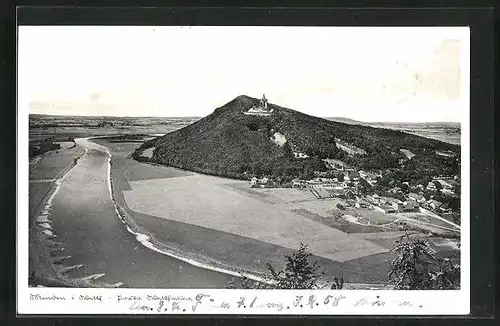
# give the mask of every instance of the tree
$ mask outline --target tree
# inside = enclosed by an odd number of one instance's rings
[[[317,283],[320,273],[318,264],[315,262],[311,264],[308,259],[312,255],[307,251],[307,245],[300,243],[299,250],[291,256],[286,256],[286,262],[285,269],[277,272],[271,264],[267,263],[267,265],[272,281],[276,284],[276,288],[281,289],[312,289],[317,287]]]
[[[439,267],[438,271],[433,274],[433,289],[439,290],[454,289],[459,289],[460,275],[460,265],[452,262],[454,261],[451,258],[447,257],[445,258],[441,258],[437,260]]]
[[[301,179],[305,180],[309,180],[314,178],[314,172],[309,166],[305,166],[307,167],[305,168]]]
[[[395,289],[410,290],[445,289],[457,289],[460,285],[460,264],[454,264],[451,257],[442,258],[438,258],[435,251],[431,248],[429,242],[422,239],[410,238],[410,236],[405,230],[405,235],[398,240],[395,247],[391,251],[397,255],[391,262],[391,270],[388,275],[390,283],[394,284]]]
[[[260,282],[252,281],[245,277],[242,277],[242,287],[246,289],[321,289],[318,279],[324,272],[320,270],[319,266],[317,262],[310,263],[308,258],[312,255],[307,250],[307,245],[300,243],[299,250],[291,255],[293,256],[286,256],[286,262],[283,270],[277,271],[271,264],[267,263],[266,265],[269,272],[263,276],[264,281]],[[344,284],[344,278],[335,277],[329,289],[342,289]],[[229,281],[228,288],[234,288],[234,281]]]
[[[289,141],[286,141],[283,146],[283,156],[287,158],[294,158],[294,154],[293,151],[290,146],[288,142]]]

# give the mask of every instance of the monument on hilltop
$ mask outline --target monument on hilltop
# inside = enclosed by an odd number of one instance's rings
[[[267,106],[268,102],[266,96],[265,98],[265,94],[263,94],[262,99],[260,101],[260,108],[264,110],[267,110]]]
[[[263,95],[259,102],[259,106],[253,105],[248,111],[244,112],[244,114],[249,115],[261,115],[266,116],[270,115],[273,111],[273,109],[269,109],[268,106],[268,101],[264,93]]]

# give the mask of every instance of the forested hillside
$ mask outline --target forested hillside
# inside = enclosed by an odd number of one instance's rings
[[[247,179],[254,175],[258,176],[265,175],[289,179],[296,177],[310,177],[313,171],[323,171],[327,169],[321,159],[326,158],[337,158],[357,167],[368,170],[381,169],[394,169],[427,175],[431,173],[450,174],[459,170],[457,158],[439,156],[434,151],[439,150],[451,151],[459,157],[459,147],[454,145],[393,130],[337,122],[311,116],[273,104],[268,104],[273,113],[267,117],[242,114],[254,105],[258,105],[259,100],[246,96],[239,96],[209,115],[188,126],[147,142],[142,145],[134,154],[135,159],[147,160],[140,155],[145,148],[155,147],[153,155],[149,160],[153,162],[210,174]],[[366,151],[365,155],[349,155],[336,146],[335,138]],[[270,140],[275,133],[283,134],[287,141],[282,147]],[[415,155],[410,161],[400,150],[409,150]],[[307,154],[309,158],[295,158],[294,151]]]

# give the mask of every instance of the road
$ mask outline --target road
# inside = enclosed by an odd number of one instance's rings
[[[62,265],[58,265],[59,270],[66,270],[65,275],[74,278],[93,278],[104,283],[129,288],[224,288],[233,277],[228,275],[196,267],[152,250],[144,246],[127,229],[118,217],[109,194],[108,175],[108,154],[106,148],[85,139],[78,139],[76,144],[88,150],[65,176],[51,203],[47,226],[48,235],[53,234],[61,252],[63,252]]]

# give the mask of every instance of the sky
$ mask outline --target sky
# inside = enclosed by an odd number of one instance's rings
[[[363,121],[409,122],[450,121],[459,122],[464,111],[468,111],[469,28],[420,27],[416,28],[390,27],[194,27],[114,26],[20,26],[18,37],[18,94],[29,106],[29,113],[68,115],[145,116],[204,116],[241,94],[260,98],[264,92],[269,102],[316,116],[327,117],[343,117]]]

